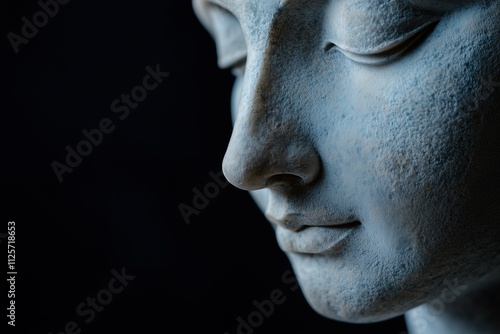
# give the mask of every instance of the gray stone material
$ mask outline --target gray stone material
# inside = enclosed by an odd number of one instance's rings
[[[499,291],[500,239],[500,1],[354,0],[193,0],[193,7],[197,16],[214,38],[221,69],[232,69],[235,79],[232,100],[233,131],[223,163],[223,173],[234,186],[249,191],[275,229],[278,244],[288,257],[307,301],[316,312],[331,319],[354,323],[378,322],[404,314],[410,333],[500,333]]]

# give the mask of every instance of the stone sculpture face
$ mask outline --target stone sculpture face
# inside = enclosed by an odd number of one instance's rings
[[[500,1],[332,0],[193,0],[195,12],[215,40],[220,67],[233,69],[236,76],[233,93],[233,132],[223,163],[223,171],[232,185],[249,191],[275,228],[278,244],[288,257],[307,300],[318,313],[333,319],[349,322],[381,321],[401,314],[438,296],[444,281],[471,283],[499,266],[500,216]]]

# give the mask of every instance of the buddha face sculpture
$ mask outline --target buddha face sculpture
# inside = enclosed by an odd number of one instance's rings
[[[249,191],[274,228],[279,247],[286,253],[307,301],[316,312],[331,319],[355,323],[382,321],[402,314],[439,296],[445,281],[471,286],[499,266],[500,228],[500,1],[354,0],[193,0],[194,12],[215,40],[220,68],[233,70],[235,77],[232,101],[233,131],[223,162],[223,173],[234,186]]]

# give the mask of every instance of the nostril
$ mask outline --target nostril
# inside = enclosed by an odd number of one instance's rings
[[[312,183],[320,175],[321,167],[321,159],[311,143],[305,139],[303,134],[296,134],[295,138],[286,140],[280,136],[272,134],[257,135],[251,132],[240,119],[233,131],[222,165],[224,174],[229,182],[238,188],[250,191],[274,186],[299,187]]]
[[[265,183],[267,188],[268,187],[283,186],[288,186],[290,187],[303,185],[307,182],[301,177],[297,175],[289,174],[277,174],[267,178]]]

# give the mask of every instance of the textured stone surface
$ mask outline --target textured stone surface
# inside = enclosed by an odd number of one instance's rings
[[[234,129],[223,163],[223,172],[233,185],[250,192],[275,228],[278,244],[286,252],[308,302],[315,311],[329,318],[353,323],[376,322],[406,313],[411,333],[457,333],[458,326],[486,333],[500,332],[500,325],[494,321],[492,306],[499,300],[496,277],[482,279],[499,266],[500,234],[500,161],[498,152],[500,145],[500,1],[335,0],[286,1],[268,0],[193,0],[195,12],[215,39],[221,68],[232,68],[236,78],[232,98]]]

